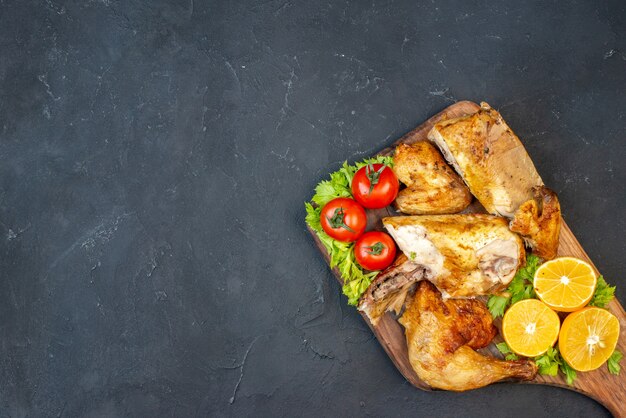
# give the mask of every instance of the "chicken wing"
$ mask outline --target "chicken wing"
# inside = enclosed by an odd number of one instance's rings
[[[513,219],[510,223],[510,229],[520,234],[528,246],[532,248],[535,254],[545,259],[551,259],[556,257],[558,248],[561,216],[560,205],[556,194],[551,190],[544,186],[533,187],[534,198],[522,204],[517,210]]]
[[[421,281],[415,294],[407,303],[406,309],[399,321],[404,327],[408,348],[409,361],[419,378],[434,388],[456,391],[462,391],[479,388],[506,378],[530,380],[536,375],[537,366],[530,360],[504,361],[482,355],[473,350],[487,346],[496,334],[496,330],[492,323],[492,318],[484,303],[477,300],[443,300],[439,291],[429,282]]]
[[[430,142],[420,141],[410,145],[401,144],[396,147],[394,158],[394,171],[399,180],[408,187],[400,191],[395,201],[397,209],[403,213],[416,215],[421,214],[446,214],[459,212],[468,206],[472,198],[471,194],[461,179],[445,161],[439,152]]]

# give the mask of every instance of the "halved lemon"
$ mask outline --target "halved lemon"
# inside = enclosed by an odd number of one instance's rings
[[[546,262],[537,269],[534,279],[534,286],[537,296],[552,309],[564,312],[573,312],[585,306],[591,299],[594,293],[597,281],[596,273],[590,265],[584,261],[573,257],[561,257]]]
[[[589,371],[599,368],[612,354],[618,341],[620,328],[619,320],[607,310],[595,307],[589,307],[568,315],[563,323],[559,337],[559,350],[564,360],[574,369],[580,371]]]
[[[504,339],[511,350],[517,354],[528,357],[534,357],[545,353],[556,341],[559,334],[560,321],[558,315],[544,303],[536,299],[526,299],[513,304],[505,313],[502,324],[502,334]]]

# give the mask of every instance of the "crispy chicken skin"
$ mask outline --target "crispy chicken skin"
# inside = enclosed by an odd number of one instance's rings
[[[477,300],[443,300],[439,291],[429,282],[421,281],[413,297],[408,300],[406,309],[399,321],[405,329],[410,364],[420,379],[434,388],[456,391],[462,391],[479,388],[504,379],[511,378],[530,380],[536,375],[537,367],[533,362],[528,360],[504,361],[481,355],[474,350],[488,345],[496,334],[496,330],[492,323],[492,318],[484,303]]]
[[[509,230],[506,219],[486,214],[457,214],[448,215],[403,216],[383,218],[383,225],[394,239],[400,249],[408,259],[409,266],[401,265],[405,271],[414,271],[419,265],[424,269],[423,278],[430,280],[441,290],[453,297],[469,297],[494,293],[507,285],[513,278],[519,266],[523,265],[525,261],[524,245],[520,237]]]
[[[519,233],[523,238],[527,245],[533,249],[533,253],[545,259],[553,259],[557,254],[559,240],[561,217],[560,205],[556,194],[551,190],[544,186],[533,187],[533,199],[526,201],[519,207],[515,213],[514,219],[510,223],[510,229],[515,232]]]
[[[468,206],[472,198],[470,192],[461,179],[445,161],[438,150],[430,143],[426,141],[420,141],[410,145],[401,144],[396,147],[394,158],[394,171],[399,180],[408,187],[400,191],[395,201],[397,209],[403,213],[415,215],[422,214],[446,214],[460,212]]]
[[[519,139],[509,127],[498,112],[483,102],[479,111],[470,115],[437,123],[428,134],[429,139],[435,142],[447,160],[459,173],[469,188],[489,213],[511,217],[522,203],[532,199],[531,187],[544,185],[525,149]]]

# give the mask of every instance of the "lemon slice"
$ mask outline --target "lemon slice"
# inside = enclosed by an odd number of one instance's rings
[[[559,337],[559,350],[563,358],[574,369],[580,371],[589,371],[599,368],[612,354],[618,341],[620,328],[619,320],[607,310],[595,307],[589,307],[573,313],[567,316],[563,323]]]
[[[534,357],[545,353],[556,341],[559,334],[560,321],[558,315],[544,303],[536,299],[526,299],[513,304],[505,313],[502,324],[502,334],[504,339],[511,350],[517,354],[528,357]]]
[[[597,281],[597,276],[592,266],[582,260],[572,257],[561,257],[546,262],[537,269],[534,279],[534,287],[537,295],[546,305],[555,310],[565,312],[573,312],[587,305],[593,296]]]

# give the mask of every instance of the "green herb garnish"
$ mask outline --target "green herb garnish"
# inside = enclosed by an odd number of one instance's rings
[[[567,364],[560,354],[558,347],[551,347],[545,354],[535,357],[534,360],[538,367],[538,373],[544,375],[556,376],[559,370],[564,374],[568,385],[572,385],[577,376],[576,371]]]
[[[594,306],[602,308],[605,308],[614,297],[616,286],[609,286],[601,274],[597,280],[596,288],[593,296],[590,302],[589,301],[589,306]]]
[[[623,357],[622,353],[616,349],[612,354],[610,358],[608,359],[607,364],[608,369],[611,374],[618,375],[620,372],[621,367],[619,363]]]
[[[496,347],[500,352],[501,353],[505,355],[505,360],[509,361],[510,360],[517,360],[520,358],[514,353],[513,353],[507,343],[503,341],[503,342],[496,344]]]
[[[560,361],[559,368],[565,375],[567,384],[572,385],[577,376],[576,372],[559,354]]]
[[[509,303],[510,298],[509,296],[505,296],[491,295],[487,302],[487,306],[489,310],[494,318],[500,317],[504,315],[505,310]]]
[[[556,376],[558,373],[560,362],[560,355],[558,349],[554,347],[550,347],[547,352],[540,356],[535,357],[534,360],[537,365],[539,369],[539,374],[545,375]]]

